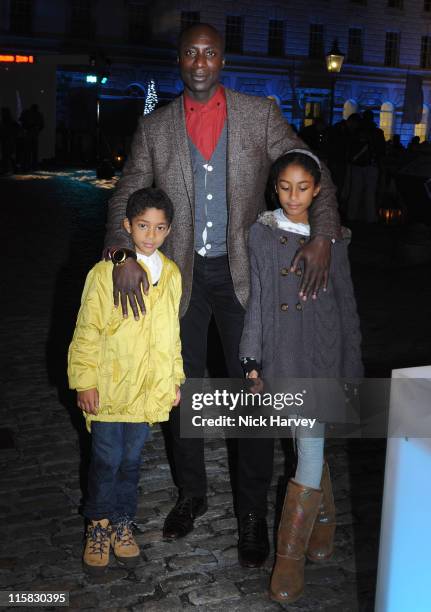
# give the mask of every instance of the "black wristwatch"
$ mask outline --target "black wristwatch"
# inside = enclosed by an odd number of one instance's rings
[[[111,252],[110,255],[111,260],[114,265],[118,265],[124,263],[126,259],[130,257],[136,260],[137,258],[136,252],[132,250],[124,248],[120,248],[122,249],[117,249]]]

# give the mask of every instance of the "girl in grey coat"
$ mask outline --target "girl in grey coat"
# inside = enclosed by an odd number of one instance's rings
[[[319,159],[306,149],[296,149],[282,156],[273,164],[270,177],[274,200],[280,207],[274,211],[262,213],[250,230],[249,245],[251,276],[251,290],[240,348],[240,356],[248,378],[357,378],[363,376],[360,346],[361,337],[348,259],[348,232],[344,232],[344,238],[333,244],[329,281],[326,291],[316,300],[300,300],[298,296],[301,271],[291,272],[290,264],[296,252],[309,238],[308,210],[320,190],[321,167]],[[335,527],[335,510],[328,467],[324,460],[324,424],[318,423],[313,429],[297,428],[295,433],[298,462],[295,478],[289,481],[278,533],[277,555],[271,582],[270,595],[275,600],[289,603],[297,599],[303,591],[305,556],[314,561],[322,561],[332,556]]]

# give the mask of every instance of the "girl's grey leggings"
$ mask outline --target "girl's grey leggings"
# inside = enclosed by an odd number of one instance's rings
[[[307,487],[318,489],[320,485],[322,473],[324,452],[324,436],[325,424],[316,422],[312,430],[308,427],[299,426],[294,428],[293,437],[297,455],[297,467],[295,475],[295,481]]]

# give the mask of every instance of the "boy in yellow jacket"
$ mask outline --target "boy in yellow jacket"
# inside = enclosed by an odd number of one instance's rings
[[[123,318],[121,309],[113,306],[112,262],[106,261],[97,262],[87,276],[74,335],[69,349],[68,366],[69,386],[77,391],[77,403],[84,413],[88,430],[92,433],[92,447],[88,481],[88,494],[84,506],[84,515],[89,521],[83,558],[84,568],[92,572],[103,572],[108,566],[111,545],[118,561],[131,567],[139,561],[140,551],[132,533],[131,522],[136,512],[141,453],[149,432],[149,424],[168,420],[170,410],[180,402],[180,386],[184,381],[178,314],[181,295],[181,276],[178,267],[158,250],[170,232],[173,215],[173,205],[163,190],[147,188],[136,191],[129,197],[124,226],[134,242],[137,259],[147,273],[151,285],[145,300],[146,314],[137,321],[132,318]]]

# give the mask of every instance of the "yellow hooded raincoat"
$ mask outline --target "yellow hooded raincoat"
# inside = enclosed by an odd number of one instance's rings
[[[130,422],[142,422],[153,423],[167,420],[176,395],[175,385],[183,384],[185,378],[183,370],[179,325],[179,304],[181,296],[181,274],[175,263],[159,252],[164,266],[157,286],[150,286],[148,296],[144,296],[146,314],[136,321],[133,316],[123,319],[121,307],[115,308],[113,302],[112,262],[103,261],[95,265],[87,276],[75,331],[68,353],[68,374],[70,387],[79,391],[97,387],[99,394],[99,409],[97,415],[85,414],[88,430],[91,426],[91,421]],[[150,281],[150,271],[140,262],[146,270]]]

